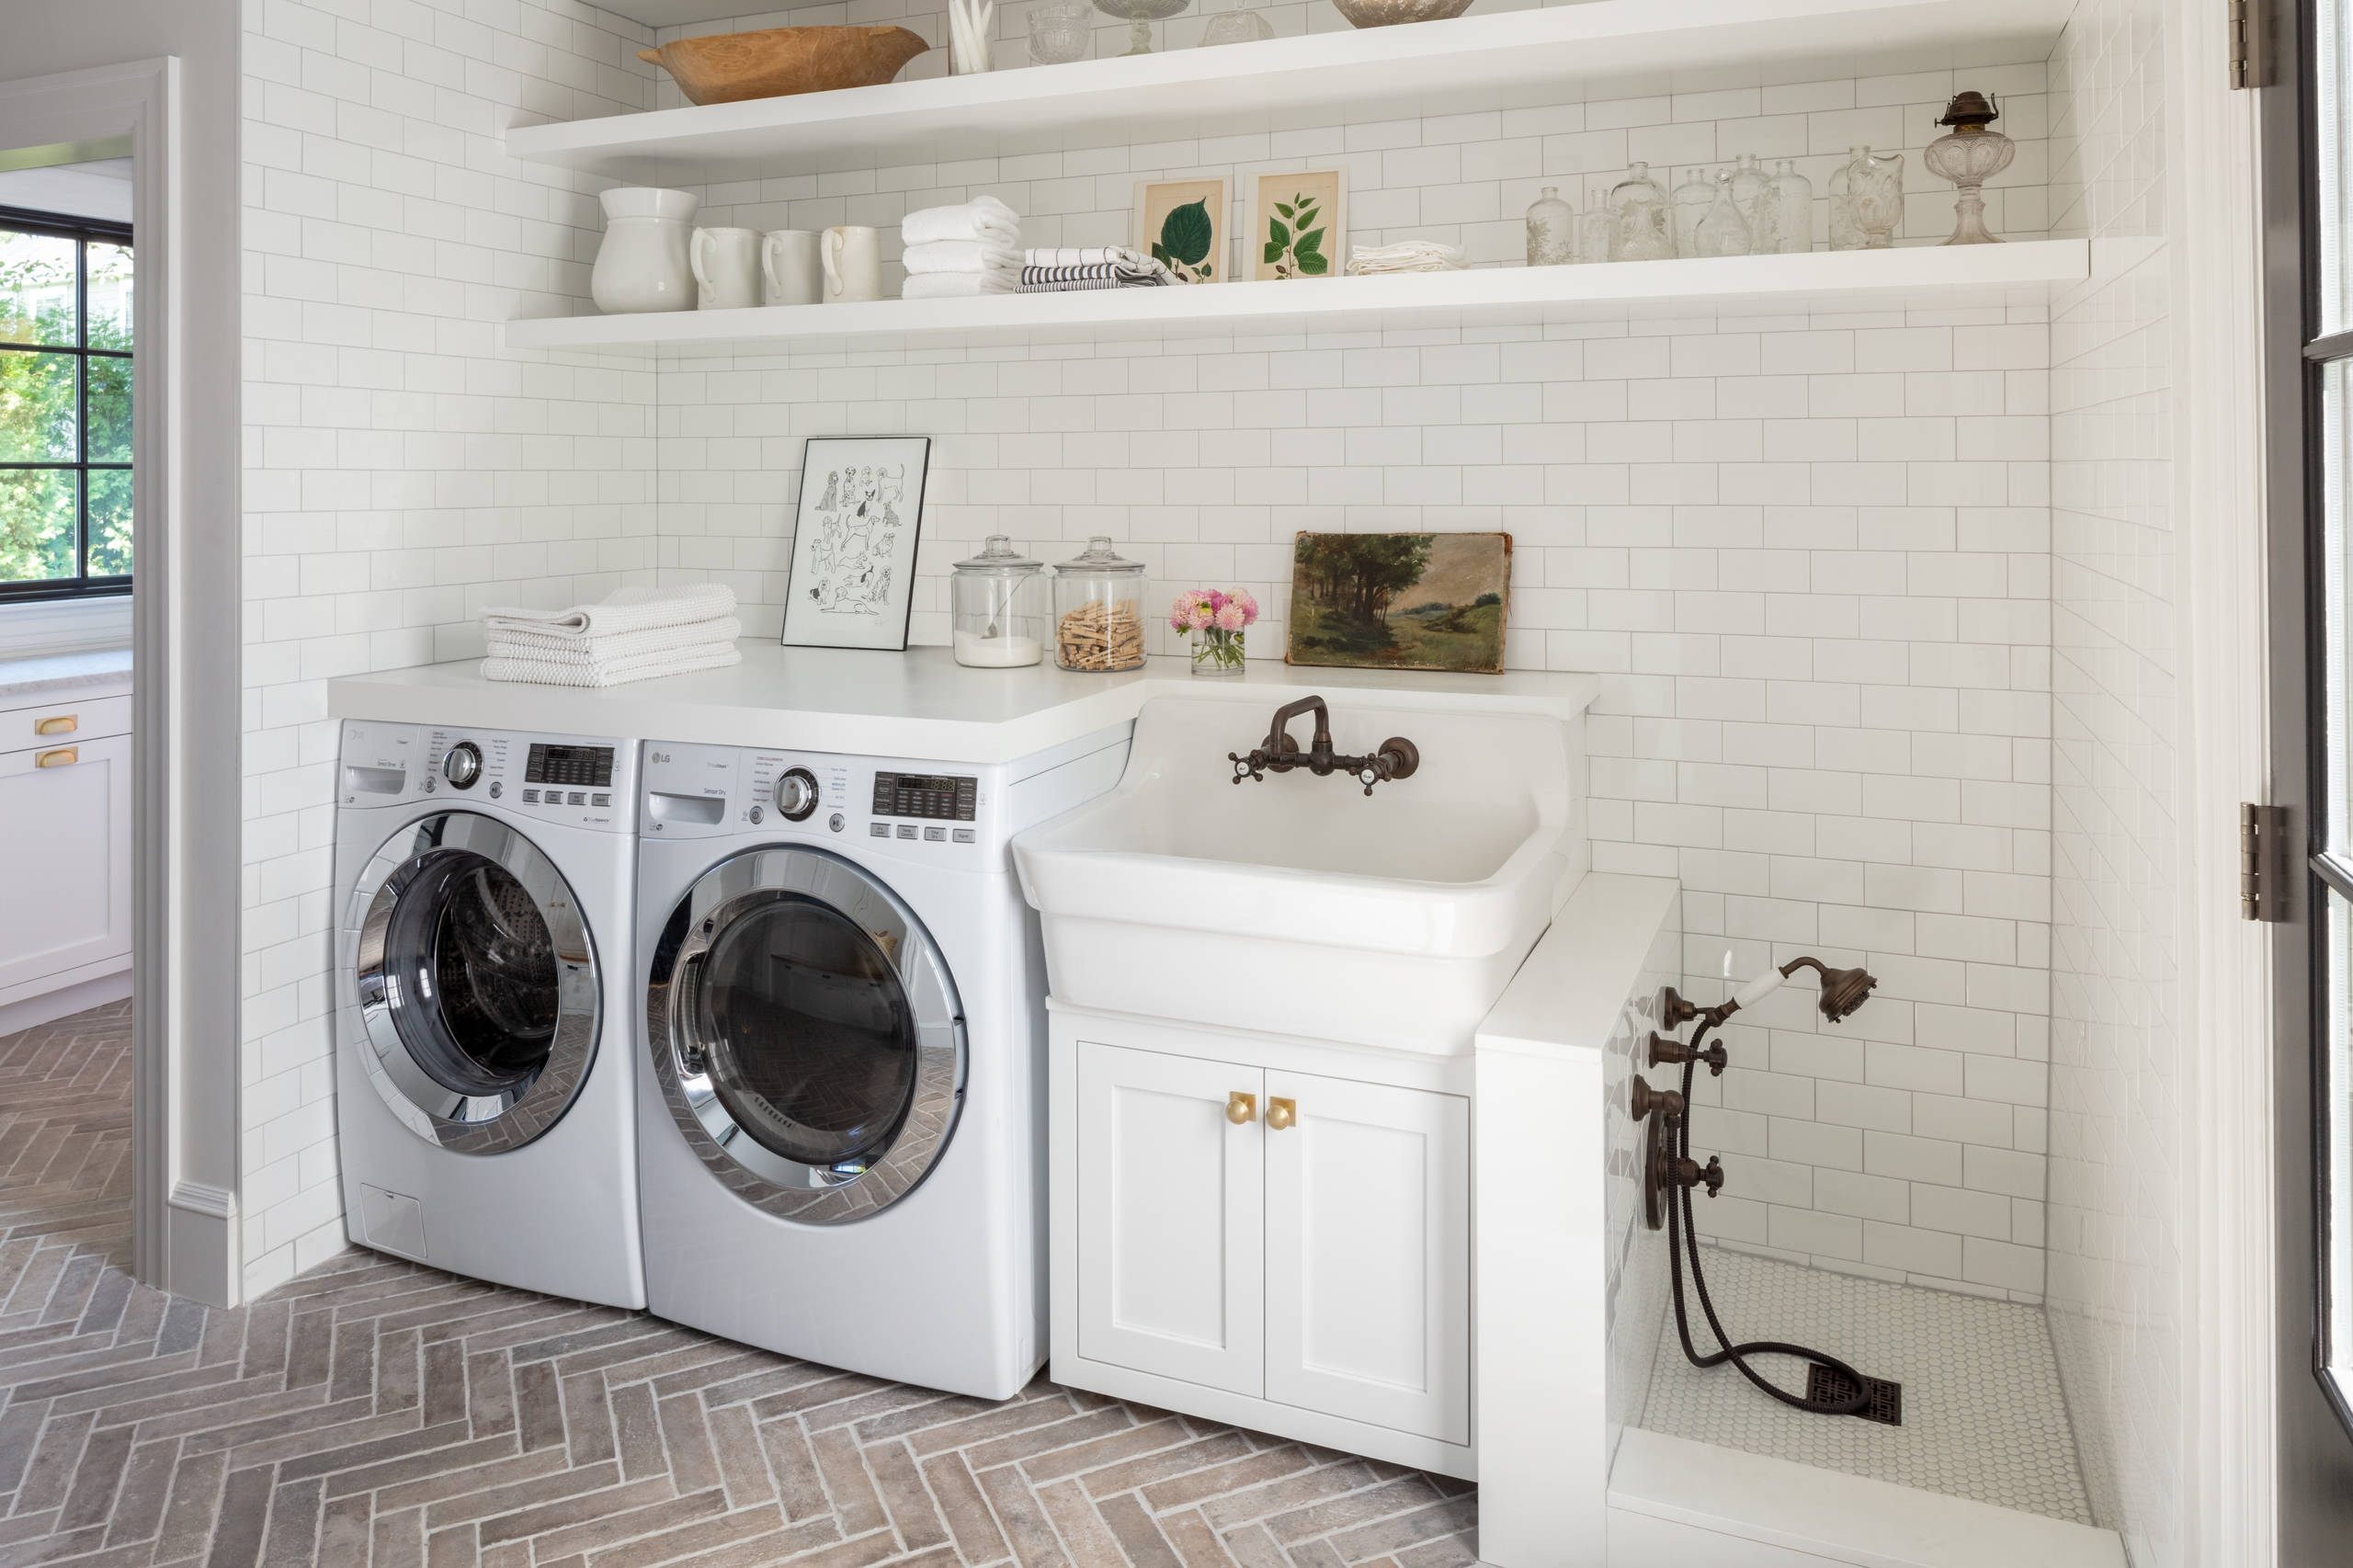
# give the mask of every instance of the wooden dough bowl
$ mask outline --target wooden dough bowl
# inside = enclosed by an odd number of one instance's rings
[[[900,27],[886,24],[871,26],[824,26],[763,29],[674,40],[656,49],[639,51],[639,58],[668,70],[690,102],[704,105],[882,84],[891,81],[905,63],[931,47],[921,36]]]

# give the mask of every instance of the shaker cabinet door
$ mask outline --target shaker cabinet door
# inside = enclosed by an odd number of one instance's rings
[[[116,736],[0,755],[0,820],[12,824],[5,850],[0,850],[0,1003],[40,994],[41,980],[129,955],[131,932],[131,736]]]
[[[1079,1353],[1091,1359],[1256,1396],[1263,1378],[1262,1275],[1263,1177],[1257,1110],[1264,1075],[1256,1069],[1081,1041],[1077,1046],[1076,1148]],[[1228,1115],[1238,1096],[1249,1096],[1251,1116],[1238,1122]]]
[[[1266,1074],[1266,1397],[1272,1401],[1457,1443],[1470,1441],[1472,1303],[1469,1264],[1471,1146],[1469,1101],[1458,1096],[1271,1071]]]

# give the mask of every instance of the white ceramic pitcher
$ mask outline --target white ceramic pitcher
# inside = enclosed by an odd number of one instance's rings
[[[764,303],[770,306],[815,304],[820,301],[823,282],[819,255],[820,234],[810,231],[779,230],[769,232],[763,240],[761,256]]]
[[[881,298],[881,275],[879,234],[873,227],[846,224],[826,229],[821,235],[821,256],[825,286],[823,298],[825,302],[874,301]]]
[[[699,200],[693,193],[673,189],[622,187],[606,190],[599,198],[608,223],[592,272],[591,294],[598,309],[608,314],[693,309],[696,303],[696,288],[688,256],[693,217]]]

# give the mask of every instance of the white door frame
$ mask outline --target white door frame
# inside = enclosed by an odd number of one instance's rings
[[[188,444],[196,365],[186,353],[189,330],[179,61],[163,58],[0,83],[0,148],[64,146],[131,140],[136,248],[133,504],[139,523],[133,612],[133,1269],[140,1280],[210,1303],[233,1305],[239,1296],[238,1172],[240,818],[239,556],[235,451],[195,459]],[[208,312],[236,310],[233,274],[199,305]],[[234,210],[205,214],[206,222],[236,222]]]

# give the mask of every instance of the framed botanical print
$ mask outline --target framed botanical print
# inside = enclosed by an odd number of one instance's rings
[[[1256,175],[1252,185],[1249,224],[1245,240],[1245,277],[1261,280],[1339,277],[1347,253],[1344,220],[1345,170],[1324,170]]]
[[[1165,264],[1182,284],[1222,282],[1226,277],[1229,184],[1222,177],[1137,183],[1133,207],[1135,229],[1133,247]]]
[[[914,572],[930,441],[928,437],[813,437],[806,442],[780,642],[788,646],[904,651],[912,607]]]

